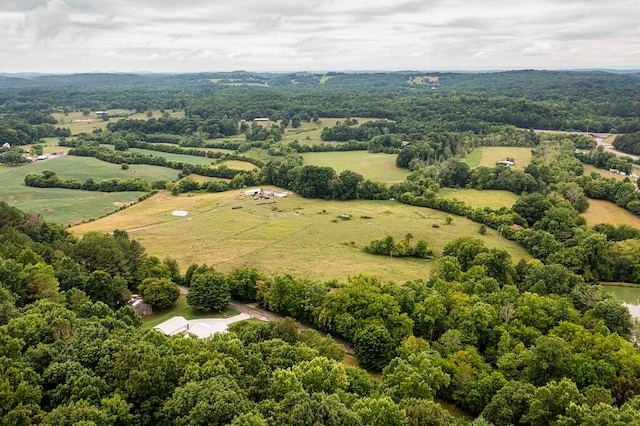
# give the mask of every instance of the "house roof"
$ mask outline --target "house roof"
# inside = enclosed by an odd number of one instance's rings
[[[217,323],[210,324],[199,322],[189,324],[188,333],[197,337],[198,338],[206,338],[211,336],[216,333],[226,333],[227,329],[227,325],[221,322]]]
[[[181,316],[176,316],[154,327],[154,329],[159,331],[167,336],[171,336],[180,332],[187,330],[189,322],[185,318]]]

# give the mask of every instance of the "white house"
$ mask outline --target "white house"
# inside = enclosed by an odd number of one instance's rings
[[[212,336],[217,333],[226,333],[228,328],[226,323],[222,322],[215,323],[191,322],[189,325],[188,334],[192,335],[200,339],[207,338]]]
[[[245,195],[250,196],[254,196],[261,195],[262,193],[262,189],[260,188],[253,188],[255,189],[250,189],[245,191]]]

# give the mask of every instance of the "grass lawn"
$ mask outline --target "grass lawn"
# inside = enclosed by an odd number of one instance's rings
[[[343,279],[362,273],[377,275],[387,280],[403,281],[428,277],[435,261],[418,259],[402,259],[366,254],[360,249],[372,240],[382,238],[389,233],[399,240],[409,232],[417,239],[423,238],[439,254],[447,242],[462,236],[472,235],[485,241],[488,246],[504,248],[510,252],[515,262],[531,256],[517,243],[499,237],[496,231],[489,229],[485,237],[476,233],[480,225],[462,217],[455,217],[451,225],[444,225],[446,213],[434,210],[406,205],[392,201],[330,201],[305,199],[295,195],[282,199],[258,200],[245,196],[243,191],[237,190],[216,194],[193,194],[175,197],[164,191],[138,204],[97,221],[70,228],[71,232],[81,234],[91,231],[110,232],[117,228],[125,230],[145,247],[148,253],[162,259],[168,257],[175,258],[183,271],[190,265],[205,263],[227,273],[241,266],[252,266],[268,275],[287,273],[313,279]],[[189,211],[189,218],[172,217],[171,212],[178,209]],[[337,218],[341,214],[351,214],[351,221]],[[433,223],[442,224],[439,228],[432,228]]]
[[[519,199],[519,196],[509,191],[497,190],[455,189],[457,188],[441,188],[438,193],[440,195],[447,198],[455,198],[475,208],[489,207],[496,209],[503,207],[511,208],[515,202]]]
[[[173,306],[166,310],[147,316],[142,319],[143,324],[143,328],[151,328],[175,316],[182,316],[186,319],[189,320],[201,318],[225,318],[237,315],[240,313],[234,309],[227,307],[223,312],[209,313],[201,313],[196,311],[187,304],[186,297],[183,293]]]
[[[297,140],[302,145],[317,145],[323,143],[329,145],[338,145],[343,142],[327,142],[322,140],[320,136],[323,128],[328,127],[333,127],[338,121],[343,122],[345,118],[322,118],[317,122],[301,122],[300,128],[287,127],[284,135],[283,136],[282,143],[288,143]],[[367,122],[381,120],[372,118],[354,117],[358,122],[357,126]]]
[[[496,162],[504,159],[510,157],[515,159],[515,165],[512,167],[519,169],[524,169],[530,163],[532,155],[531,152],[532,148],[528,147],[481,147],[476,148],[461,160],[468,165],[471,169],[482,166],[491,167],[496,166]]]
[[[590,227],[599,223],[609,223],[616,226],[623,224],[627,224],[640,229],[640,217],[634,215],[630,212],[622,208],[611,202],[604,200],[589,199],[589,208],[582,214]]]
[[[396,166],[396,155],[381,153],[372,153],[365,151],[350,151],[348,152],[331,152],[309,153],[302,154],[305,164],[320,166],[328,166],[334,168],[338,174],[347,169],[354,171],[373,181],[390,182],[397,182],[404,181],[410,172],[406,169],[400,168]]]

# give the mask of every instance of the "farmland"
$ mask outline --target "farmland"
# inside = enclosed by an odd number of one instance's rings
[[[372,240],[390,234],[399,240],[410,232],[416,239],[424,238],[436,252],[440,253],[447,242],[459,237],[474,234],[485,241],[488,246],[506,248],[515,260],[529,257],[523,248],[514,242],[499,238],[496,231],[490,229],[485,236],[477,234],[478,224],[461,217],[455,217],[451,225],[444,225],[446,213],[434,210],[409,206],[390,201],[350,201],[344,202],[304,199],[294,195],[283,199],[264,201],[246,197],[242,191],[231,191],[223,193],[174,197],[163,191],[139,204],[99,220],[71,228],[72,233],[81,234],[91,231],[112,232],[115,228],[126,230],[152,254],[161,258],[170,257],[176,259],[183,269],[193,263],[207,263],[227,273],[240,266],[253,266],[267,274],[289,273],[310,278],[326,279],[335,278],[343,279],[361,273],[379,275],[385,279],[401,281],[428,277],[434,263],[427,260],[386,258],[362,253],[361,248]],[[173,217],[170,212],[177,209],[188,210],[191,220]],[[342,214],[350,214],[351,220],[339,219]]]
[[[91,158],[68,156],[56,158],[20,167],[0,167],[0,176],[4,184],[0,187],[0,198],[16,208],[42,215],[44,220],[65,224],[101,216],[113,211],[119,206],[136,200],[144,193],[138,192],[105,193],[53,188],[42,189],[23,186],[24,178],[27,174],[37,174],[47,170],[53,171],[63,178],[83,181],[90,178],[96,181],[114,177],[121,178],[140,177],[148,180],[177,179],[177,170],[145,165],[135,165],[125,172],[119,165],[107,163]]]
[[[474,208],[478,208],[489,207],[495,209],[503,207],[511,208],[518,199],[519,197],[515,194],[511,192],[500,190],[490,190],[462,189],[443,188],[439,190],[439,194],[447,198],[455,198]]]
[[[589,208],[583,214],[589,226],[601,223],[609,223],[616,226],[624,224],[630,225],[634,227],[640,227],[640,217],[634,215],[627,210],[622,208],[611,202],[604,200],[589,199]]]
[[[306,153],[302,155],[305,164],[311,165],[332,167],[339,173],[344,170],[351,170],[362,175],[367,179],[384,182],[394,182],[403,181],[409,173],[408,169],[403,169],[396,166],[396,156],[382,153],[370,153],[366,151],[350,151],[348,152],[336,152]]]
[[[528,165],[532,158],[531,148],[521,147],[480,147],[475,149],[461,160],[472,168],[483,166],[486,167],[494,167],[497,161],[499,161],[509,157],[515,160],[514,168],[523,169]]]

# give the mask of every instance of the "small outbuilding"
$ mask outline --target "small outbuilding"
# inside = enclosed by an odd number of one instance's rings
[[[182,217],[186,217],[188,214],[188,212],[183,210],[176,210],[172,212],[172,216]]]

